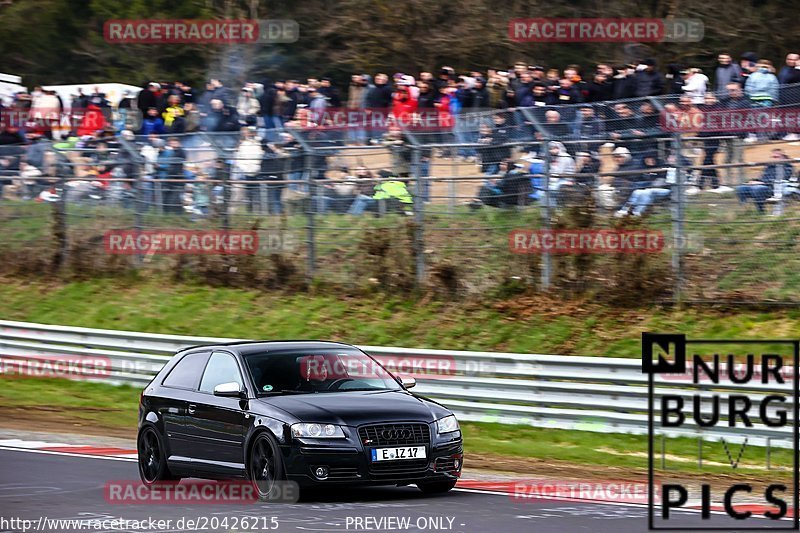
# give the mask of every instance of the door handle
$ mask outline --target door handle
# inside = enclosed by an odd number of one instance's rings
[[[188,414],[194,414],[196,410],[196,405],[194,404],[189,404],[188,407],[187,412],[188,410]]]

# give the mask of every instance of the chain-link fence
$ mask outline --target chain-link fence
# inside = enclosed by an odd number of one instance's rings
[[[0,150],[0,219],[5,270],[32,274],[56,271],[76,277],[159,270],[182,279],[225,285],[271,288],[326,286],[345,291],[380,290],[403,292],[425,289],[456,297],[467,295],[509,295],[529,289],[636,304],[663,300],[800,304],[796,258],[800,185],[793,163],[800,157],[800,144],[780,129],[756,134],[733,130],[697,135],[665,127],[664,113],[691,114],[693,104],[676,98],[477,112],[438,117],[433,127],[337,127],[325,123],[280,129],[246,128],[239,132],[140,137],[128,135],[4,146]]]

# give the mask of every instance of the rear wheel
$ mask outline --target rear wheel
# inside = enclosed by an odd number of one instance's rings
[[[448,492],[455,487],[457,480],[447,480],[445,481],[441,481],[426,483],[421,483],[417,484],[418,488],[425,494],[440,494]]]
[[[179,478],[171,474],[168,468],[166,458],[166,452],[161,438],[155,428],[148,426],[141,430],[137,439],[138,467],[141,480],[147,486],[152,486],[160,482],[178,480]]]
[[[276,482],[283,480],[285,474],[282,457],[280,455],[278,447],[273,438],[265,431],[256,436],[252,445],[248,465],[248,476],[257,491],[260,500],[265,501],[276,499],[279,495]]]

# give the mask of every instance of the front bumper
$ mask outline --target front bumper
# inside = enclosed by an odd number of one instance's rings
[[[362,445],[358,442],[316,445],[306,442],[283,446],[282,451],[288,479],[305,486],[310,485],[392,485],[436,481],[456,480],[460,477],[463,461],[463,444],[460,437],[446,442],[422,443],[426,445],[426,459],[372,462],[370,458],[372,447]],[[325,467],[328,475],[322,480],[313,473],[319,467]]]

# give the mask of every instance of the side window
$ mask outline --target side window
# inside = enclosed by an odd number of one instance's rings
[[[184,356],[172,369],[162,383],[163,386],[196,390],[202,373],[208,359],[209,353],[193,353]]]
[[[227,353],[221,352],[215,352],[211,356],[205,369],[200,385],[200,391],[203,392],[213,393],[214,388],[218,385],[224,383],[235,382],[242,386],[243,384],[239,368],[233,356]]]

